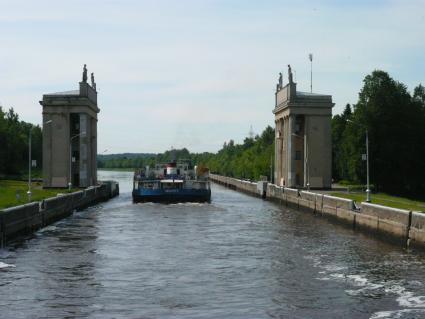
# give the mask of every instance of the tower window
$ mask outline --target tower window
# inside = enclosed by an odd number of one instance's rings
[[[296,151],[295,154],[295,160],[301,160],[301,151]]]

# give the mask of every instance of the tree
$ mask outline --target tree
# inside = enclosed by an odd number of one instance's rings
[[[352,113],[350,104],[347,104],[342,115],[335,115],[332,119],[332,155],[333,159],[332,164],[332,175],[336,180],[343,179],[349,179],[348,172],[349,171],[347,159],[350,158],[346,148],[344,148],[343,141],[344,132],[345,132],[348,120],[351,119]]]
[[[414,90],[413,98],[416,102],[420,103],[421,106],[425,108],[425,88],[420,83]]]
[[[370,179],[377,189],[392,193],[414,195],[425,191],[425,165],[422,159],[425,154],[425,125],[424,90],[421,85],[415,88],[413,98],[409,93],[405,85],[394,80],[384,71],[377,70],[365,77],[363,87],[359,94],[359,98],[351,115],[347,108],[343,114],[335,116],[332,120],[334,177],[347,179],[364,183],[366,178],[365,164],[361,158],[361,153],[366,153],[365,146],[365,133],[367,129],[369,136],[369,145]],[[347,116],[352,121],[347,123]]]
[[[15,175],[26,174],[28,166],[28,138],[31,130],[32,138],[32,159],[37,161],[37,167],[41,169],[42,151],[42,133],[40,127],[19,120],[18,114],[11,108],[6,112],[0,107],[0,175],[4,177]]]
[[[224,143],[223,148],[218,151],[217,154],[210,154],[204,164],[209,167],[212,172],[232,177],[257,180],[261,175],[270,176],[270,168],[271,162],[274,156],[274,129],[268,125],[261,135],[251,138],[245,138],[243,144],[236,144],[232,139],[228,143]]]

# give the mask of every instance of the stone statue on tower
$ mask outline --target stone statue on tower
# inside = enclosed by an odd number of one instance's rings
[[[278,85],[279,89],[282,89],[283,84],[282,81],[282,74],[283,73],[279,72],[279,80]]]
[[[91,85],[94,90],[96,90],[96,85],[93,71],[91,74]]]
[[[288,63],[288,77],[289,83],[293,83],[293,77],[291,67]]]
[[[87,83],[87,70],[86,65],[85,63],[83,69],[82,82]]]

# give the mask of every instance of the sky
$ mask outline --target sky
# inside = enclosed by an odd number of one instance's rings
[[[310,88],[310,64],[308,54],[313,53],[313,92],[332,95],[334,103],[333,114],[340,114],[347,103],[355,104],[365,76],[377,68],[383,70],[412,90],[420,83],[425,84],[425,0],[377,1],[308,1],[194,0],[154,1],[110,0],[38,1],[0,0],[0,102],[4,109],[13,107],[22,120],[41,125],[42,109],[39,103],[43,94],[78,89],[83,64],[87,64],[89,74],[94,71],[98,90],[98,153],[149,152],[162,152],[168,149],[187,147],[191,152],[218,151],[230,138],[238,143],[248,136],[251,127],[259,135],[267,125],[274,126],[274,94],[279,71],[287,78],[287,65],[291,64],[298,90],[308,92]]]

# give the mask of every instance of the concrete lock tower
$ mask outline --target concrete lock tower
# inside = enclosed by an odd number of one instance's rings
[[[91,74],[91,86],[87,82],[87,68],[84,64],[82,80],[79,84],[79,90],[45,94],[40,102],[43,108],[43,123],[49,123],[43,125],[43,187],[86,187],[97,184],[97,113],[98,113],[96,84],[94,80],[94,73]]]
[[[288,76],[289,82],[286,86],[282,86],[282,76],[280,72],[279,81],[276,87],[274,112],[275,118],[275,167],[274,178],[277,185],[288,187],[321,188],[331,188],[332,178],[331,168],[332,152],[331,127],[332,108],[334,104],[331,95],[323,95],[296,91],[296,84],[293,80],[290,64],[288,66]]]

